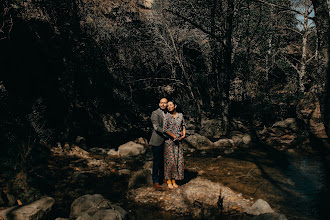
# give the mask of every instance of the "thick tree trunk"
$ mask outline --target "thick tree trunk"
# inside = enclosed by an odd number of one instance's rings
[[[326,91],[324,102],[323,113],[325,125],[328,137],[330,137],[330,75],[329,62],[330,44],[329,42],[330,38],[329,9],[327,4],[327,0],[312,0],[314,8],[315,14],[315,20],[319,45],[318,45],[320,57],[321,57],[320,62],[319,68],[321,75],[325,75],[326,83],[325,89]]]

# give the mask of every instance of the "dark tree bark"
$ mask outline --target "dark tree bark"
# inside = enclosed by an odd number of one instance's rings
[[[325,75],[326,83],[326,92],[324,102],[323,114],[324,118],[324,122],[326,130],[328,137],[330,137],[330,73],[329,64],[330,42],[329,44],[330,36],[329,11],[328,5],[327,4],[327,0],[312,0],[313,5],[315,12],[315,20],[317,32],[318,40],[318,46],[321,57],[322,55],[321,61],[319,66],[319,70],[320,74]]]
[[[221,76],[222,81],[221,86],[222,84],[221,92],[222,96],[221,105],[221,114],[223,121],[223,128],[226,133],[230,132],[229,131],[229,108],[230,102],[229,98],[230,82],[230,77],[232,74],[232,40],[233,28],[234,6],[234,2],[231,0],[227,0],[227,9],[225,25],[225,33],[223,43],[224,48],[223,53],[223,65],[222,78]]]

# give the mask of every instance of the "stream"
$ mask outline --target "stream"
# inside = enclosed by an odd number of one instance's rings
[[[185,153],[186,167],[193,167],[199,169],[199,176],[216,182],[220,182],[234,190],[243,194],[244,197],[251,198],[255,201],[260,198],[265,200],[270,204],[274,211],[284,214],[289,220],[305,220],[328,219],[330,203],[328,189],[329,183],[326,173],[326,168],[320,154],[316,153],[282,152],[271,149],[258,148],[254,149],[237,150],[230,154],[226,155],[220,152],[205,153],[203,156],[199,153],[193,154]],[[179,218],[170,214],[157,210],[150,211],[151,207],[131,207],[131,212],[130,219],[190,219],[190,217]],[[235,219],[240,220],[251,219],[251,216],[240,215],[234,216],[225,216],[220,219]]]

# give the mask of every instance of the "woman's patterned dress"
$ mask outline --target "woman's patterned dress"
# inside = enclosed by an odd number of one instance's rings
[[[164,178],[168,180],[171,179],[182,180],[184,177],[184,166],[183,149],[181,141],[175,141],[171,138],[165,140],[164,149]],[[164,133],[168,131],[174,134],[179,138],[183,129],[185,126],[183,117],[183,113],[178,113],[177,118],[175,118],[168,112],[165,116],[163,125]]]

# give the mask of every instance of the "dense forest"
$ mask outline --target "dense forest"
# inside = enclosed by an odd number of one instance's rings
[[[238,133],[250,137],[249,146],[281,151],[320,152],[325,156],[329,155],[330,115],[330,70],[329,66],[330,38],[329,1],[324,0],[102,0],[1,0],[0,7],[0,170],[0,188],[2,197],[8,192],[24,203],[38,199],[47,192],[35,182],[37,166],[49,159],[52,148],[77,145],[88,152],[93,148],[113,148],[117,150],[120,145],[140,137],[149,139],[152,128],[150,120],[151,112],[157,108],[160,98],[175,99],[185,116],[189,135],[199,134],[213,140],[232,139],[236,149],[247,148],[234,140]],[[225,145],[222,150],[232,149],[232,145]]]

